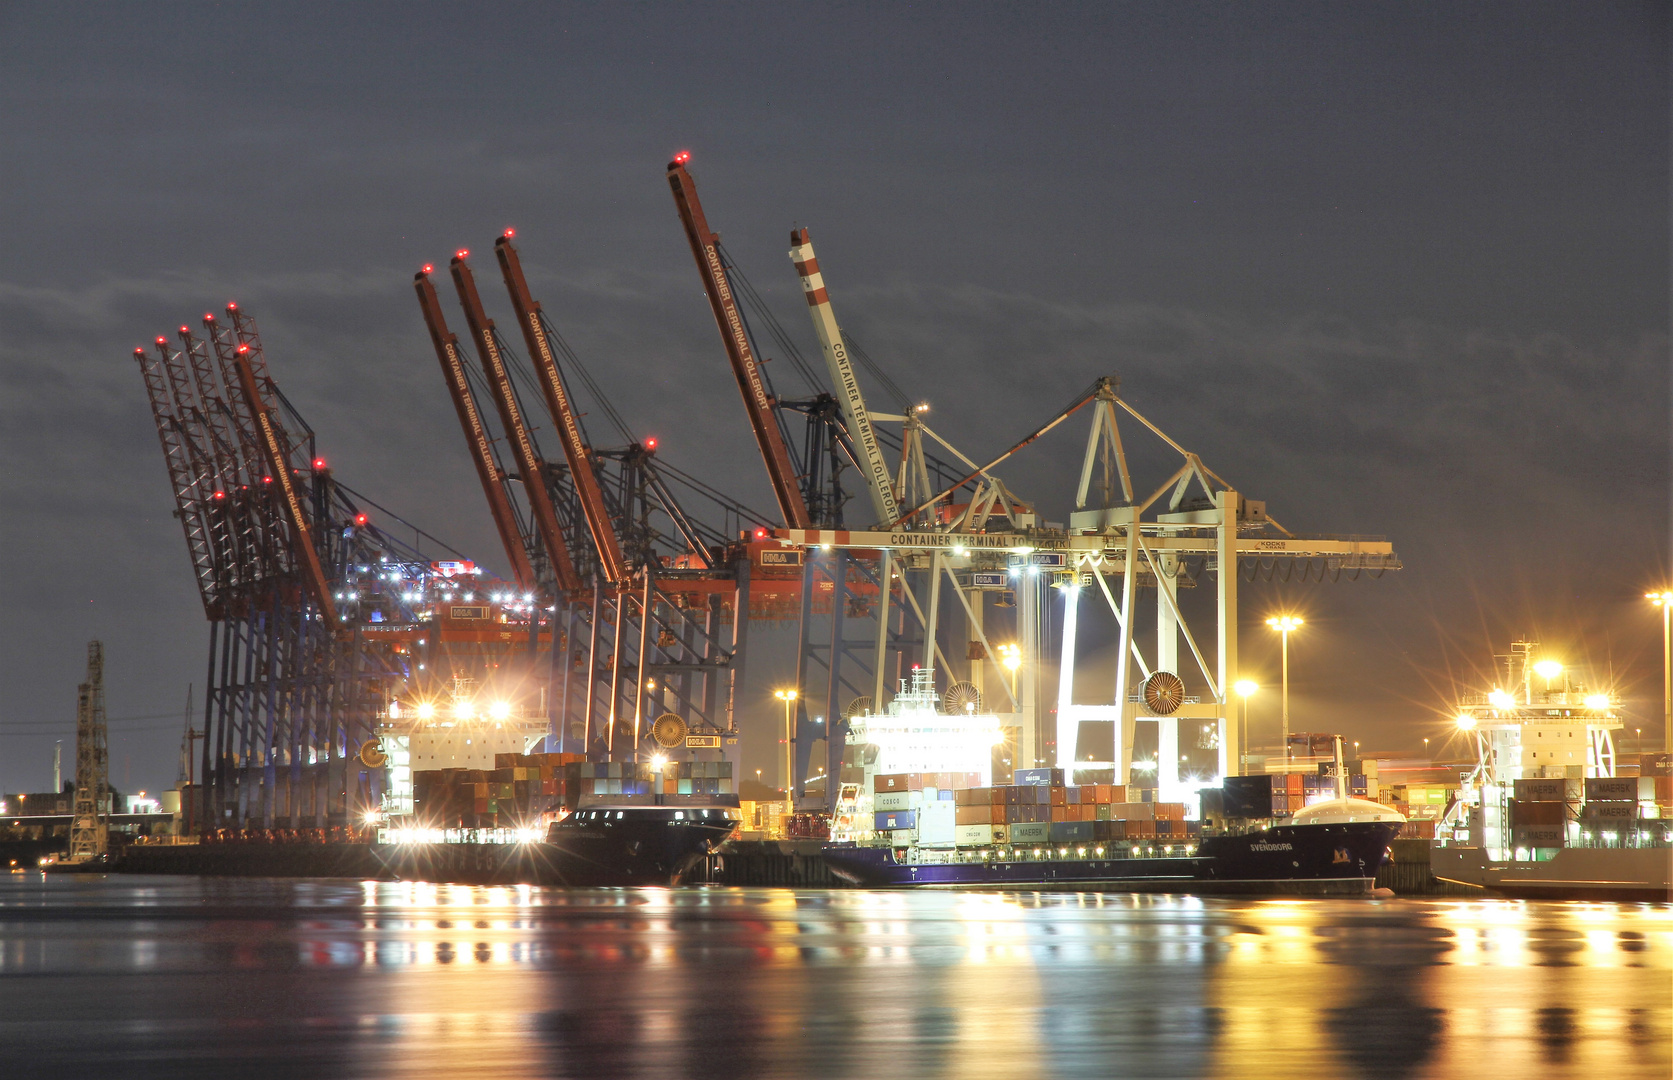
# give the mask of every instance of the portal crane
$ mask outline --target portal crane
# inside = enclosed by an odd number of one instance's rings
[[[900,516],[888,468],[855,374],[848,350],[835,317],[807,229],[792,231],[790,255],[803,286],[816,334],[820,342],[832,383],[836,387],[844,421],[865,477],[877,524],[893,522]]]
[[[684,166],[690,155],[682,152],[668,166],[668,181],[745,405],[786,528],[807,529],[813,524],[775,410],[775,403],[753,351],[719,252],[719,237],[709,229],[692,178]]]
[[[513,577],[522,592],[534,589],[537,583],[513,504],[505,485],[507,480],[496,462],[491,441],[468,383],[465,366],[456,336],[448,330],[430,275],[431,267],[427,266],[415,275],[415,288],[423,315],[439,360],[495,524],[512,569]]]
[[[574,487],[607,583],[613,587],[627,580],[630,574],[593,464],[591,448],[587,444],[559,370],[546,329],[542,309],[529,292],[510,229],[495,242],[496,254],[548,409],[560,437]]]
[[[546,466],[536,450],[522,415],[504,358],[500,350],[494,325],[486,315],[471,272],[466,262],[467,252],[461,251],[451,259],[450,268],[470,330],[523,481],[524,492],[551,564],[557,587],[561,592],[574,594],[582,585],[567,547],[547,481]]]

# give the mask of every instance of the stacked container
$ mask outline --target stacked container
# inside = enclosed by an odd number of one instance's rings
[[[1566,841],[1567,825],[1575,816],[1575,808],[1580,792],[1580,781],[1568,778],[1522,778],[1514,781],[1513,794],[1507,805],[1513,848],[1544,849],[1563,847]]]

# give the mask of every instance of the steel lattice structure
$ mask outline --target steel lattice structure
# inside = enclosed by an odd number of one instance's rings
[[[224,320],[206,313],[200,333],[182,324],[176,345],[164,336],[134,354],[147,392],[210,633],[198,796],[188,810],[194,830],[229,827],[325,827],[349,824],[380,801],[382,773],[359,760],[395,685],[411,677],[411,655],[380,629],[416,623],[413,598],[434,578],[430,557],[372,524],[362,499],[336,480],[316,450],[314,433],[285,399],[269,372],[257,325],[237,304],[228,304]]]

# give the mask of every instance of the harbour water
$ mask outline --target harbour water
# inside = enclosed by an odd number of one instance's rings
[[[717,1077],[1427,1077],[1667,1077],[1673,1074],[1673,907],[1447,900],[1299,901],[1110,895],[909,893],[771,889],[552,890],[353,882],[121,877],[45,877],[31,873],[0,878],[0,1075],[7,1077]]]

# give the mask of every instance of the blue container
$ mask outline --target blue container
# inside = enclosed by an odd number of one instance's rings
[[[938,790],[937,797],[938,801],[954,801],[955,792],[952,788]]]
[[[884,831],[902,829],[912,829],[917,827],[916,816],[917,812],[912,810],[902,811],[881,811],[875,813],[875,823],[874,827],[876,831]]]

